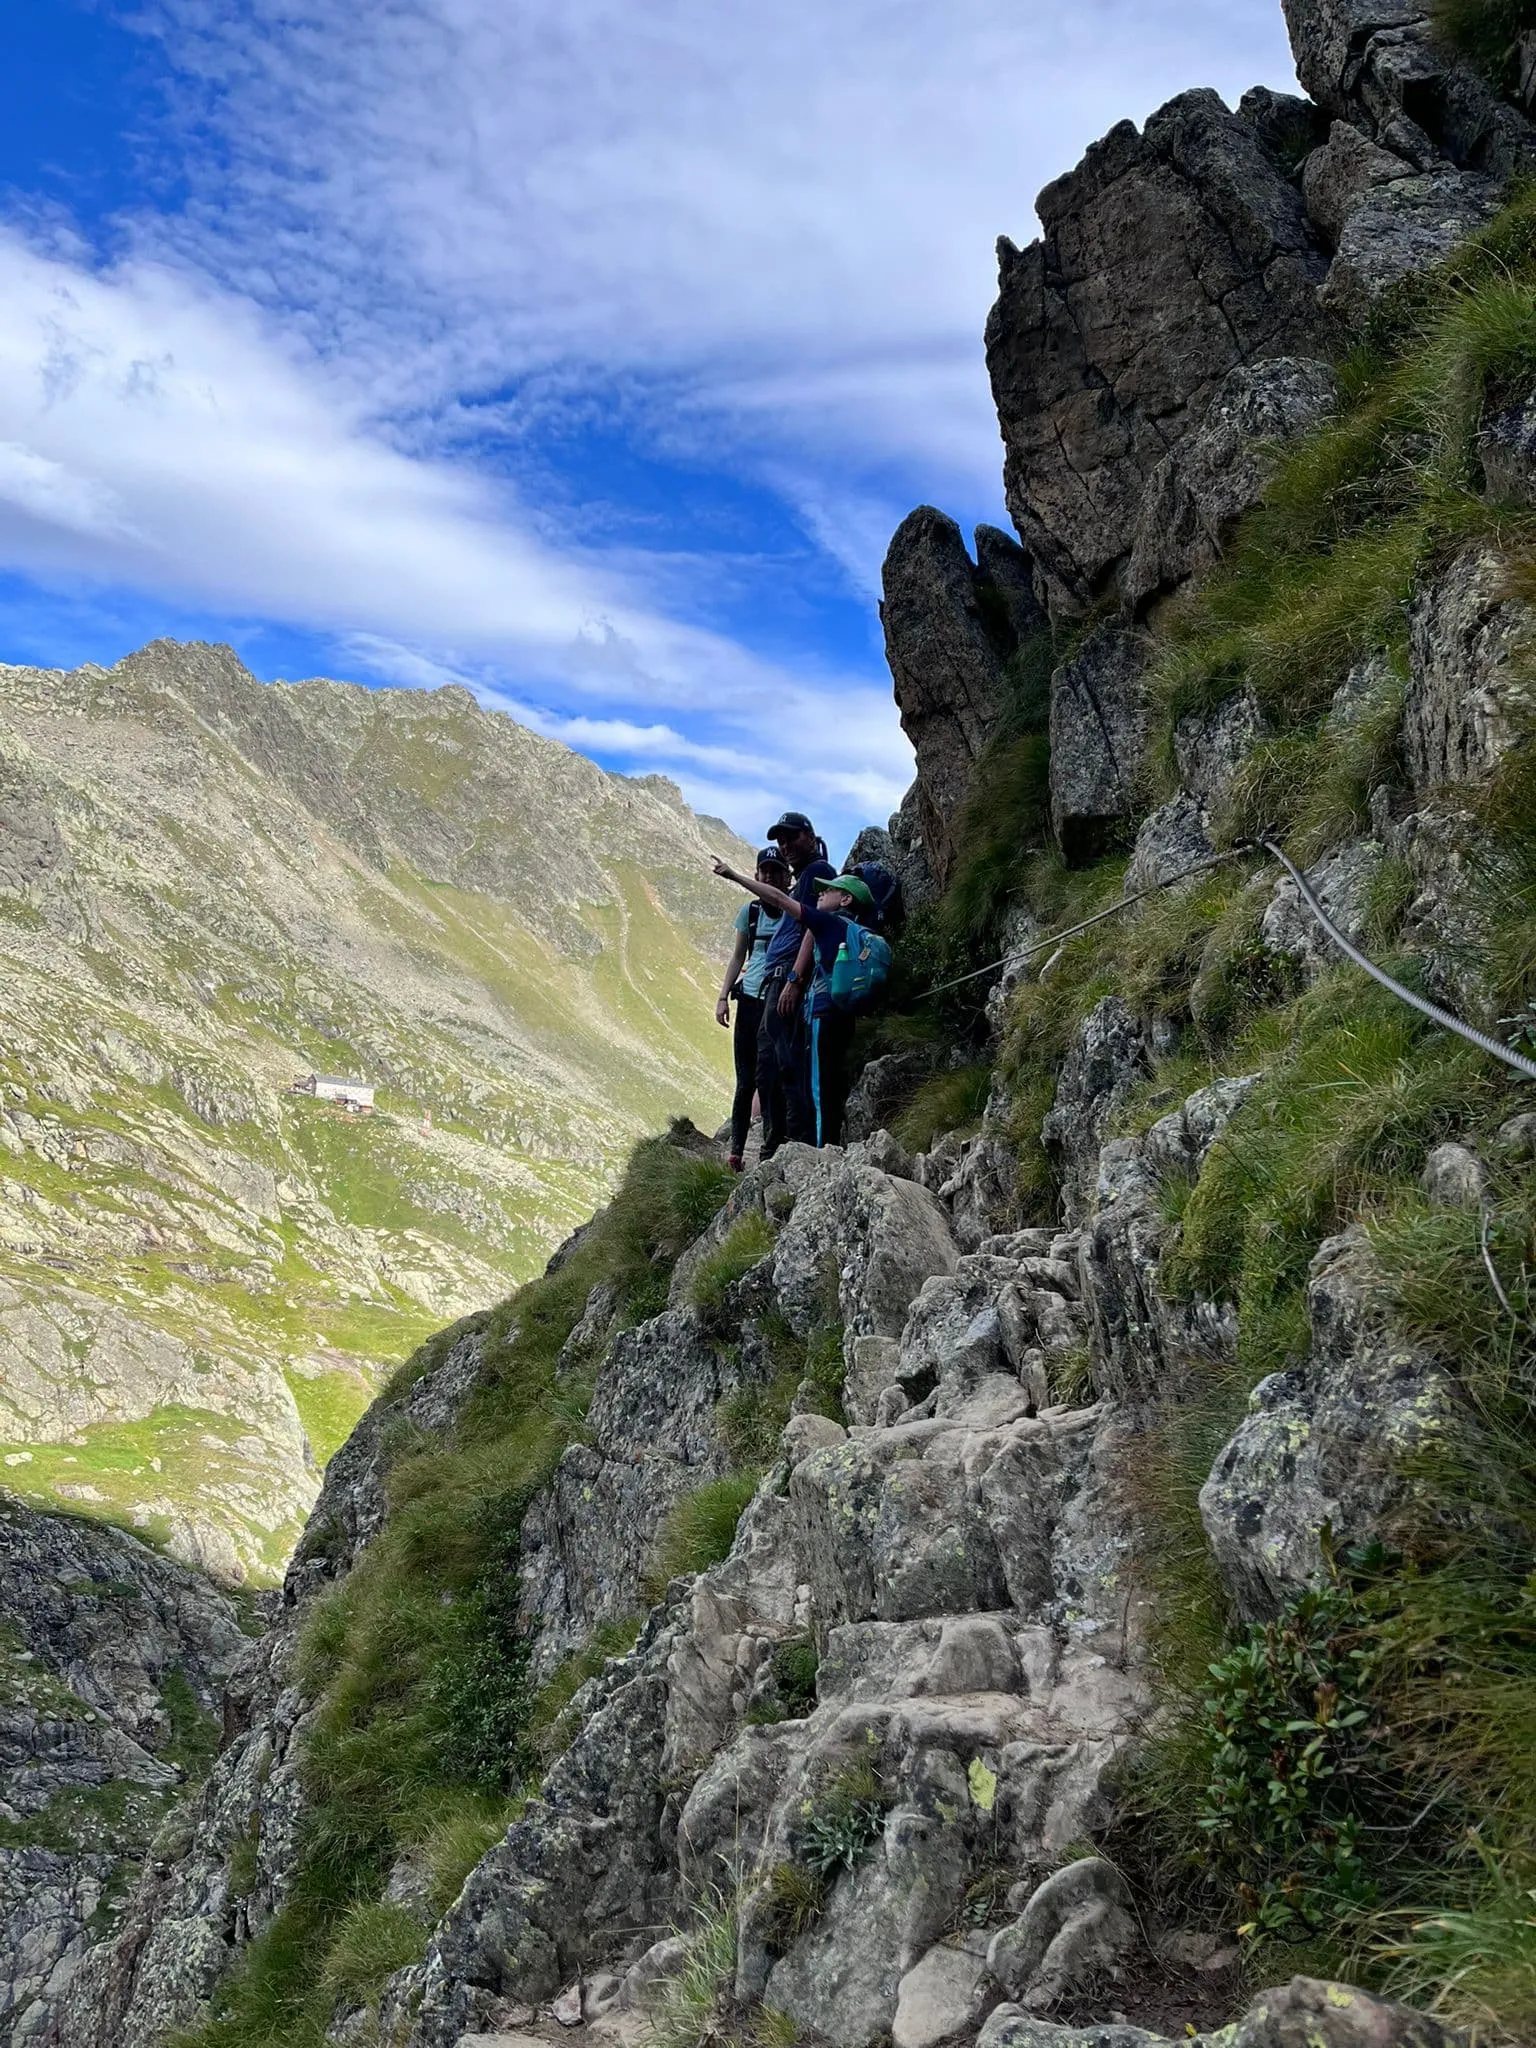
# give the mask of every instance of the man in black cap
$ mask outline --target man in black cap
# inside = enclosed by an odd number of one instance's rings
[[[764,1119],[764,1157],[770,1157],[781,1137],[816,1144],[816,1114],[810,1086],[809,1041],[803,1014],[804,997],[812,976],[813,944],[806,927],[791,917],[781,917],[767,951],[762,992],[763,1010],[758,1049],[758,1090]],[[808,816],[796,811],[786,811],[766,835],[781,848],[793,876],[790,892],[803,904],[814,908],[819,884],[836,873]]]

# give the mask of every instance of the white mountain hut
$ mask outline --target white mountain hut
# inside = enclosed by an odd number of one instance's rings
[[[374,1106],[375,1091],[373,1086],[361,1080],[313,1073],[298,1084],[299,1090],[310,1094],[320,1100],[335,1102],[349,1109],[371,1111]]]

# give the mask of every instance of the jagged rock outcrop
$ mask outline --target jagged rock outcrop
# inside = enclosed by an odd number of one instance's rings
[[[1230,370],[1275,356],[1316,356],[1329,328],[1315,301],[1327,262],[1298,192],[1266,153],[1256,128],[1203,90],[1181,95],[1149,118],[1141,134],[1124,122],[1090,150],[1076,170],[1045,188],[1037,202],[1043,237],[1021,251],[1006,239],[999,244],[1000,293],[986,326],[988,364],[1005,444],[1005,493],[1013,521],[1048,584],[1054,609],[1078,610],[1115,582],[1133,543],[1144,492],[1167,454],[1198,423]]]
[[[1376,142],[1422,169],[1448,160],[1502,181],[1529,161],[1533,134],[1523,112],[1499,96],[1484,79],[1437,40],[1430,9],[1418,0],[1281,0],[1300,84],[1326,113],[1362,129]]]
[[[125,1532],[34,1511],[0,1495],[0,1894],[0,2041],[19,2044],[43,2040],[92,1941],[111,1931],[127,1884],[195,1764],[194,1752],[214,1736],[227,1678],[251,1647],[232,1605],[202,1577],[154,1553]]]
[[[1050,691],[1050,797],[1052,824],[1058,844],[1068,863],[1082,863],[1107,850],[1135,812],[1149,710],[1142,682],[1148,651],[1138,636],[1107,624],[1092,632],[1074,656],[1052,674]]]
[[[926,861],[939,888],[947,882],[954,852],[953,831],[976,761],[1006,701],[1005,663],[1022,638],[1044,626],[1044,615],[1034,597],[1032,564],[1015,542],[994,528],[978,529],[978,563],[973,563],[955,521],[925,505],[909,515],[893,536],[882,570],[882,613],[886,650],[902,724],[917,756],[917,797]]]
[[[1260,500],[1274,468],[1278,446],[1314,428],[1334,410],[1335,382],[1332,366],[1318,359],[1280,357],[1252,366],[1242,365],[1229,372],[1215,391],[1203,418],[1152,471],[1142,497],[1121,588],[1123,606],[1133,615],[1215,564],[1239,516]]]

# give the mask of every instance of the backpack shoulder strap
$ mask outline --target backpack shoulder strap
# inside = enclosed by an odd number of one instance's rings
[[[753,898],[750,905],[746,934],[746,949],[749,955],[755,948],[757,941],[762,909],[761,899]]]

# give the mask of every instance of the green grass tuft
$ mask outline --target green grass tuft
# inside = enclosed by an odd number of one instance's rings
[[[748,1470],[711,1482],[682,1497],[670,1511],[658,1535],[647,1577],[647,1589],[653,1599],[659,1599],[672,1578],[702,1572],[729,1556],[738,1523],[758,1484],[758,1473]]]
[[[740,1216],[720,1244],[700,1261],[692,1275],[690,1297],[694,1305],[706,1316],[718,1314],[723,1307],[728,1290],[772,1251],[775,1237],[774,1227],[763,1212],[753,1209]]]

